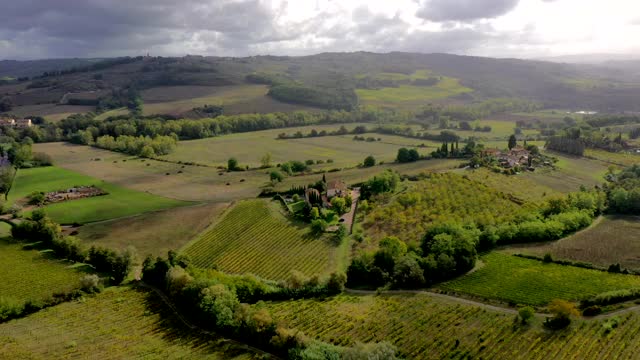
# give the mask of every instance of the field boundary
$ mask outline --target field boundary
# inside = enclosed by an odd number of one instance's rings
[[[157,295],[182,323],[190,329],[206,335],[219,337],[222,342],[227,342],[232,343],[244,349],[256,352],[274,359],[282,359],[273,354],[247,344],[223,336],[215,332],[206,330],[190,322],[181,314],[177,308],[166,295],[166,294],[157,288],[142,281],[138,281],[133,285],[152,290]]]
[[[236,206],[240,201],[235,201],[230,202],[228,206],[218,215],[216,220],[215,218],[207,227],[179,249],[178,250],[179,253],[183,253],[187,249],[192,246],[196,243],[201,239],[203,235],[211,230],[221,221],[228,215],[230,209]],[[202,204],[206,204],[209,202],[205,202]]]

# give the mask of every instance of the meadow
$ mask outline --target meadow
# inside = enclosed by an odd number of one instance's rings
[[[274,318],[309,335],[334,344],[350,345],[356,342],[388,341],[396,345],[401,356],[408,359],[611,359],[634,358],[640,350],[640,343],[633,338],[640,330],[640,316],[636,311],[615,317],[617,327],[609,331],[612,320],[576,320],[569,328],[559,331],[549,331],[543,328],[538,318],[529,327],[514,323],[514,314],[472,305],[423,293],[424,294],[342,295],[326,299],[311,299],[280,302],[269,302],[263,305],[272,312]]]
[[[606,268],[610,265],[618,263],[624,268],[636,270],[640,270],[640,259],[638,255],[640,251],[640,240],[637,236],[640,232],[640,218],[631,216],[607,216],[599,220],[592,226],[569,237],[553,242],[541,244],[512,246],[504,250],[510,253],[519,253],[542,256],[548,253],[555,259],[568,260],[587,262]]]
[[[71,171],[56,167],[41,167],[43,168],[23,169],[19,171],[9,197],[10,202],[21,199],[36,191],[48,192],[62,190],[81,185],[94,185],[107,192],[107,195],[93,197],[61,202],[48,205],[45,208],[49,216],[56,221],[63,224],[84,223],[129,216],[145,212],[187,205],[190,203],[161,197],[142,192],[131,190]]]
[[[246,84],[242,85],[216,86],[170,86],[154,87],[141,91],[141,96],[143,103],[143,115],[148,116],[165,114],[177,116],[187,113],[194,108],[206,105],[219,105],[223,106],[225,114],[256,113],[254,112],[268,113],[272,112],[313,111],[318,109],[305,106],[284,103],[267,96],[268,87],[264,85]],[[105,119],[109,117],[128,114],[128,108],[119,108],[100,114],[98,119]]]
[[[428,227],[435,223],[450,222],[456,222],[460,223],[471,222],[480,225],[493,225],[513,220],[518,215],[529,211],[527,207],[519,205],[502,193],[495,189],[456,174],[444,173],[446,174],[433,174],[427,179],[409,183],[407,189],[389,199],[382,199],[375,202],[370,212],[366,214],[364,224],[365,232],[374,239],[378,239],[388,236],[396,236],[408,243],[419,244]]]
[[[285,129],[280,129],[234,134],[197,140],[181,141],[174,152],[161,158],[176,162],[180,161],[185,162],[191,161],[214,166],[226,166],[227,160],[231,157],[236,158],[242,166],[259,167],[261,158],[268,152],[272,155],[273,164],[294,160],[303,161],[309,160],[326,162],[320,166],[314,166],[313,169],[351,167],[360,163],[369,155],[373,155],[378,161],[391,162],[395,160],[399,147],[416,147],[426,141],[398,136],[377,134],[362,134],[358,136],[380,138],[382,141],[366,142],[353,140],[353,135],[334,136],[294,139],[277,140],[278,133],[292,134],[299,131],[306,135],[311,129],[333,131],[338,130],[340,125],[320,125]],[[425,156],[441,144],[428,144],[433,146],[429,148],[417,149]],[[344,127],[350,130],[360,124],[349,124]],[[334,163],[325,163],[331,159]]]
[[[437,286],[442,290],[511,303],[543,306],[555,299],[561,299],[571,301],[577,301],[603,292],[626,289],[640,286],[640,277],[633,275],[614,274],[601,271],[561,265],[522,258],[498,252],[494,252],[480,257],[482,265],[473,272]]]
[[[558,159],[553,170],[549,169],[537,169],[534,173],[528,172],[524,176],[539,184],[553,189],[556,191],[564,193],[578,191],[582,185],[588,188],[598,185],[602,185],[607,169],[610,164],[599,160],[590,159],[582,157],[575,157],[545,150],[544,155],[552,156]]]
[[[49,103],[47,104],[31,105],[19,106],[12,109],[11,113],[18,117],[41,116],[45,118],[45,120],[52,122],[56,122],[73,114],[90,112],[95,111],[95,106],[65,105],[61,105],[54,103]]]
[[[345,255],[340,253],[339,248],[331,244],[327,236],[316,236],[311,234],[308,225],[294,223],[281,214],[278,203],[261,200],[248,200],[239,203],[229,210],[223,218],[210,229],[205,232],[194,242],[186,246],[182,253],[191,257],[193,266],[204,268],[216,268],[231,273],[251,273],[265,278],[277,280],[287,279],[293,269],[308,275],[326,275],[334,270]]]
[[[585,149],[584,156],[588,158],[602,161],[613,165],[617,165],[623,167],[630,166],[635,164],[640,163],[640,154],[636,153],[613,152],[609,152],[604,150],[592,149]]]
[[[201,335],[183,325],[156,295],[147,291],[125,287],[108,288],[99,295],[87,297],[80,301],[66,303],[40,311],[25,318],[11,321],[0,325],[0,359],[48,359],[89,358],[112,359],[141,358],[148,359],[223,359],[246,360],[258,358],[256,355],[223,339],[208,335]]]
[[[179,249],[197,236],[209,226],[227,207],[229,203],[214,203],[192,206],[188,206],[153,212],[125,218],[92,223],[83,226],[78,229],[78,236],[85,244],[103,246],[115,249],[124,249],[130,246],[134,246],[141,257],[149,254],[156,256],[166,256],[168,251]]]
[[[395,107],[405,109],[417,109],[430,101],[445,99],[457,95],[465,93],[472,92],[473,90],[460,84],[458,79],[447,77],[443,77],[435,86],[419,86],[406,84],[402,84],[397,87],[386,87],[378,89],[355,89],[361,103],[367,105],[385,107]]]
[[[0,298],[7,298],[22,302],[30,300],[43,300],[58,292],[65,292],[79,287],[83,273],[76,269],[70,268],[70,264],[59,260],[50,259],[47,254],[34,250],[24,250],[22,244],[12,243],[7,239],[1,239],[0,244]]]
[[[34,144],[34,151],[46,152],[52,156],[57,166],[90,176],[110,183],[131,189],[180,200],[225,202],[257,196],[264,187],[272,185],[269,181],[269,170],[261,170],[234,172],[228,173],[212,167],[189,166],[161,161],[139,159],[118,153],[85,146],[60,143]],[[385,169],[393,169],[403,174],[416,174],[426,171],[440,171],[459,167],[460,160],[446,159],[440,160],[421,161],[405,164],[388,164],[367,168],[354,168],[330,173],[330,175],[349,183],[356,183],[364,181]],[[308,175],[287,177],[282,183],[276,184],[275,188],[282,191],[289,190],[292,185],[299,186],[318,181],[322,175],[317,173]]]

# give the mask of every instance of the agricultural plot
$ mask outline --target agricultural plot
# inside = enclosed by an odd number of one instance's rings
[[[50,359],[73,358],[128,359],[134,358],[155,359],[224,359],[247,360],[259,357],[222,339],[198,334],[182,324],[175,316],[153,293],[124,287],[106,289],[103,293],[85,299],[81,302],[66,303],[41,311],[30,316],[0,325],[0,359]]]
[[[473,90],[464,86],[459,83],[458,79],[446,77],[443,77],[435,86],[419,86],[404,84],[394,87],[387,87],[379,89],[356,89],[356,92],[362,104],[367,105],[408,109],[416,109],[424,105],[430,101],[445,99],[457,95],[465,93],[472,92]]]
[[[62,105],[47,103],[49,104],[32,105],[18,106],[11,110],[11,114],[19,117],[38,116],[44,117],[47,121],[56,122],[73,114],[91,112],[96,110],[94,106],[64,105]]]
[[[513,121],[489,120],[477,120],[469,123],[474,128],[477,126],[483,127],[488,126],[492,127],[490,132],[483,132],[468,130],[448,130],[452,131],[464,139],[471,137],[475,138],[477,142],[483,143],[489,147],[488,142],[492,147],[496,147],[502,149],[506,149],[508,144],[508,137],[514,133],[517,124]],[[539,130],[529,129],[522,129],[522,137],[525,138],[535,139],[539,134]],[[425,132],[434,135],[438,134],[443,130],[437,129],[433,129]]]
[[[524,174],[516,175],[507,175],[495,173],[485,168],[479,168],[471,170],[460,170],[459,173],[466,176],[471,179],[503,193],[510,194],[521,200],[533,203],[539,203],[550,197],[559,193],[549,187],[536,183]]]
[[[227,160],[231,157],[236,158],[242,166],[259,167],[261,158],[267,153],[271,154],[274,165],[291,160],[305,161],[310,160],[316,161],[321,160],[324,164],[313,167],[314,169],[352,167],[362,162],[369,155],[373,155],[379,161],[392,162],[395,158],[400,147],[418,146],[425,141],[417,139],[411,139],[399,136],[375,134],[363,134],[360,136],[378,138],[382,141],[368,142],[354,140],[352,135],[280,140],[276,139],[279,133],[292,134],[299,131],[306,135],[313,129],[331,131],[339,130],[340,125],[311,126],[241,133],[197,140],[181,141],[175,152],[163,157],[168,160],[186,162],[190,161],[215,166],[226,166]],[[438,144],[428,144],[434,147],[430,149],[418,149],[425,154],[433,151]],[[360,124],[349,124],[344,126],[350,130]],[[326,164],[329,159],[334,163]]]
[[[34,250],[23,250],[21,244],[11,243],[6,240],[0,240],[0,298],[7,298],[22,302],[29,300],[42,300],[51,296],[57,292],[62,292],[79,287],[79,281],[83,272],[69,268],[69,264],[58,260],[48,259],[46,255]]]
[[[271,311],[275,318],[309,335],[334,344],[350,345],[356,342],[388,341],[396,345],[402,358],[411,359],[592,359],[634,358],[640,349],[640,343],[633,338],[640,330],[640,315],[636,312],[626,314],[616,318],[618,327],[608,332],[606,328],[607,320],[589,321],[578,320],[568,329],[551,332],[543,329],[538,320],[529,326],[514,325],[513,319],[515,315],[435,297],[427,294],[356,296],[342,295],[326,300],[301,300],[266,303],[267,309]]]
[[[263,187],[270,185],[269,178],[269,170],[259,170],[227,173],[211,167],[190,166],[160,161],[139,159],[118,153],[85,146],[56,143],[34,144],[34,151],[46,152],[52,156],[57,166],[83,174],[120,186],[169,198],[192,201],[202,201],[229,202],[235,200],[256,197]],[[460,160],[447,159],[441,160],[420,161],[406,164],[389,164],[367,168],[352,168],[330,174],[349,183],[358,183],[388,168],[393,169],[403,174],[416,174],[428,171],[440,171],[459,167]],[[288,177],[281,183],[276,184],[276,190],[288,190],[293,185],[305,185],[318,181],[321,175],[309,175]]]
[[[629,166],[640,163],[640,154],[636,153],[624,153],[620,152],[614,153],[603,150],[591,149],[585,149],[584,155],[588,158],[602,161],[613,165],[624,166],[624,167]]]
[[[640,277],[632,275],[613,274],[601,271],[561,265],[522,258],[501,253],[496,252],[480,257],[484,265],[473,272],[437,286],[444,290],[512,303],[542,306],[548,304],[551,300],[560,299],[575,301],[604,292],[631,288],[640,286]]]
[[[9,198],[11,202],[23,198],[34,191],[41,191],[46,192],[67,189],[74,186],[85,185],[93,185],[107,192],[108,195],[99,196],[45,205],[45,209],[52,219],[63,224],[92,222],[134,215],[141,213],[187,205],[189,203],[160,197],[145,193],[131,190],[105,182],[77,173],[57,167],[42,167],[44,168],[25,169],[19,171]]]
[[[293,223],[272,207],[280,205],[276,202],[270,203],[260,200],[247,200],[239,203],[232,209],[212,228],[204,233],[194,242],[186,247],[183,253],[191,257],[194,266],[202,268],[217,268],[228,273],[251,273],[265,278],[278,280],[287,278],[292,270],[297,270],[309,276],[316,274],[321,275],[329,273],[337,266],[336,262],[342,256],[330,242],[325,238],[312,235],[308,226]]]
[[[552,188],[556,191],[565,193],[579,190],[581,185],[588,187],[600,185],[604,182],[604,177],[610,164],[599,160],[589,159],[581,157],[573,157],[550,151],[544,151],[545,155],[553,156],[558,159],[555,170],[541,169],[533,173],[526,173],[526,176],[535,182],[541,185]]]
[[[167,251],[181,248],[208,227],[227,207],[227,202],[175,208],[126,218],[88,224],[79,228],[77,236],[86,243],[90,245],[99,245],[117,249],[124,249],[129,246],[133,246],[141,256],[151,255],[156,256],[166,256]]]
[[[473,181],[456,174],[444,173],[446,174],[432,174],[430,178],[413,183],[409,183],[408,189],[388,200],[376,202],[373,208],[366,216],[364,224],[365,232],[374,239],[378,239],[388,236],[397,236],[406,242],[418,244],[428,227],[435,223],[446,222],[473,222],[479,225],[493,225],[512,220],[518,215],[528,211],[528,206],[521,206],[512,199],[495,189],[478,182]]]
[[[224,107],[225,114],[233,114],[259,112],[286,112],[302,110],[315,110],[308,107],[282,103],[267,96],[268,89],[267,85],[235,85],[231,86],[170,86],[150,88],[142,91],[141,95],[143,102],[143,114],[147,116],[165,114],[180,116],[196,107],[202,107],[206,105],[220,105]],[[105,119],[109,117],[128,114],[128,108],[119,108],[99,115],[97,119]]]
[[[625,217],[621,216],[617,217],[610,216],[602,219],[592,226],[569,237],[554,242],[536,245],[525,245],[509,247],[504,250],[510,253],[519,253],[542,256],[548,253],[555,259],[571,260],[591,263],[605,268],[612,264],[618,263],[624,268],[640,270],[640,237],[640,218],[631,216]]]

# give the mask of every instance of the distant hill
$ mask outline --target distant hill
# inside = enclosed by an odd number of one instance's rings
[[[84,59],[72,58],[70,59],[55,59],[33,60],[26,61],[6,60],[0,60],[0,78],[5,77],[19,78],[20,77],[30,77],[40,75],[44,72],[49,71],[58,71],[67,69],[78,66],[88,65],[101,59]]]
[[[0,86],[0,95],[9,96],[16,106],[58,102],[64,97],[83,105],[93,105],[101,103],[119,104],[118,93],[133,87],[138,91],[151,88],[187,85],[208,86],[212,87],[249,84],[265,84],[271,87],[269,95],[276,100],[308,106],[348,110],[359,105],[356,89],[370,90],[400,88],[407,91],[420,87],[436,86],[441,79],[450,79],[473,91],[452,91],[452,99],[446,98],[436,100],[466,102],[499,97],[515,97],[541,102],[547,107],[604,111],[640,110],[640,71],[634,71],[634,62],[608,63],[597,65],[570,64],[545,61],[492,58],[443,54],[427,54],[395,52],[383,54],[363,52],[348,53],[325,53],[304,57],[260,56],[239,58],[190,56],[177,58],[159,57],[146,57],[107,59],[79,59],[0,62],[0,76],[38,76],[25,83]],[[425,97],[424,106],[433,100]],[[422,78],[416,79],[418,72]]]

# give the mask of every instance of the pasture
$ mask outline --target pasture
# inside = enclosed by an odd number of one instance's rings
[[[126,287],[109,288],[95,296],[86,297],[82,301],[66,303],[40,311],[25,318],[11,321],[0,325],[0,359],[51,359],[74,358],[126,359],[136,358],[153,359],[224,359],[247,360],[257,358],[254,354],[216,337],[201,335],[183,325],[154,293]]]
[[[56,122],[71,115],[79,113],[86,113],[95,111],[95,106],[65,105],[61,105],[54,103],[48,103],[46,104],[32,105],[18,106],[12,109],[10,113],[18,117],[41,116],[47,121]]]
[[[640,231],[640,218],[631,216],[609,216],[601,219],[590,227],[566,238],[553,242],[541,244],[510,246],[504,250],[510,253],[521,253],[542,256],[548,253],[555,259],[588,262],[606,268],[610,265],[618,263],[624,268],[640,270],[640,239],[638,235]]]
[[[131,190],[71,171],[56,167],[45,167],[41,168],[25,169],[19,171],[9,198],[11,202],[23,198],[35,191],[47,192],[67,189],[79,185],[94,185],[107,192],[107,195],[93,197],[61,202],[48,205],[45,208],[50,217],[56,221],[63,224],[92,222],[128,216],[151,211],[187,205],[190,203],[161,197],[142,192]]]
[[[367,155],[373,155],[378,161],[391,162],[395,160],[399,147],[416,147],[426,141],[398,136],[377,134],[362,134],[358,136],[380,138],[381,141],[368,142],[353,140],[354,135],[330,136],[295,139],[277,139],[278,133],[292,134],[300,130],[303,134],[309,133],[311,129],[333,131],[338,130],[341,125],[320,125],[294,128],[278,129],[234,134],[197,140],[181,141],[174,152],[161,158],[176,162],[180,161],[185,162],[191,161],[214,166],[226,166],[227,160],[231,157],[236,158],[242,166],[259,167],[261,158],[267,153],[272,154],[273,164],[294,160],[304,161],[309,160],[317,161],[322,160],[324,164],[312,168],[338,168],[355,166],[362,162]],[[417,149],[425,156],[441,144],[434,143],[432,148]],[[344,125],[349,131],[359,124]],[[326,160],[333,160],[333,163],[326,163]]]
[[[181,207],[148,213],[122,219],[117,219],[87,224],[78,229],[78,236],[85,244],[104,246],[115,249],[124,249],[129,246],[134,246],[141,257],[149,254],[156,256],[165,256],[169,250],[175,250],[181,248],[209,226],[227,207],[228,203],[215,203],[211,204]]]
[[[153,87],[142,91],[141,96],[143,103],[143,115],[148,116],[166,114],[176,116],[191,116],[190,111],[194,108],[209,105],[216,105],[223,106],[225,114],[258,113],[305,111],[316,111],[316,108],[305,106],[280,102],[267,95],[268,89],[267,85],[244,84],[246,85],[214,86],[171,86]],[[101,114],[96,118],[100,119],[128,114],[128,108],[119,108]]]
[[[228,273],[251,273],[265,278],[277,280],[287,279],[293,269],[308,275],[326,275],[334,270],[345,255],[340,253],[337,247],[331,244],[327,236],[312,236],[308,224],[297,224],[286,218],[281,212],[279,203],[260,200],[248,200],[239,203],[227,212],[221,220],[192,243],[186,246],[182,252],[190,257],[194,266],[202,268],[217,268]]]
[[[583,157],[575,157],[550,151],[544,151],[545,155],[556,157],[559,161],[555,164],[556,170],[544,169],[540,169],[532,173],[528,172],[524,175],[536,183],[564,193],[578,191],[582,185],[588,188],[597,185],[601,185],[604,181],[604,177],[610,164],[599,160],[588,159]]]
[[[636,153],[615,152],[609,152],[604,150],[592,149],[585,149],[584,156],[588,158],[598,160],[612,165],[616,165],[624,167],[629,166],[640,163],[640,154]]]
[[[74,289],[79,287],[79,281],[82,276],[82,272],[71,268],[69,264],[59,260],[50,259],[47,255],[35,250],[23,250],[22,244],[9,242],[6,238],[0,241],[0,298],[9,298],[20,302],[44,300],[57,292],[62,292]]]
[[[458,79],[447,77],[442,77],[441,81],[433,86],[419,86],[406,84],[402,84],[397,87],[386,87],[378,89],[356,89],[356,93],[363,105],[367,105],[383,107],[409,109],[417,109],[430,101],[445,99],[457,95],[465,93],[472,92],[473,90],[460,84]]]
[[[86,146],[57,143],[34,144],[34,151],[46,152],[52,156],[57,166],[90,176],[116,185],[169,198],[192,201],[202,201],[229,202],[235,200],[256,197],[262,188],[270,185],[269,178],[269,170],[259,170],[227,173],[211,167],[188,166],[160,161],[139,159],[118,153]],[[349,183],[355,183],[363,181],[387,168],[393,169],[403,174],[415,174],[427,171],[440,171],[458,167],[461,161],[449,159],[445,160],[433,160],[404,164],[389,164],[367,168],[352,168],[330,174]],[[293,185],[307,185],[321,178],[321,174],[286,177],[282,183],[276,184],[276,190],[288,190]]]
[[[601,271],[561,265],[522,258],[498,252],[493,252],[480,258],[483,265],[471,273],[438,285],[438,289],[511,303],[543,306],[555,299],[561,299],[571,301],[577,301],[604,292],[631,288],[640,286],[640,277],[632,275],[613,274]]]
[[[336,344],[351,345],[357,342],[388,341],[397,346],[400,356],[407,359],[567,359],[593,359],[634,358],[640,349],[640,343],[633,338],[640,330],[640,315],[636,312],[628,313],[617,317],[619,326],[608,333],[605,328],[606,320],[576,321],[567,329],[559,331],[544,330],[537,319],[529,326],[514,325],[514,314],[470,305],[450,299],[443,299],[432,294],[342,295],[326,299],[311,299],[280,302],[266,302],[266,308],[272,312],[274,318],[313,337]]]

